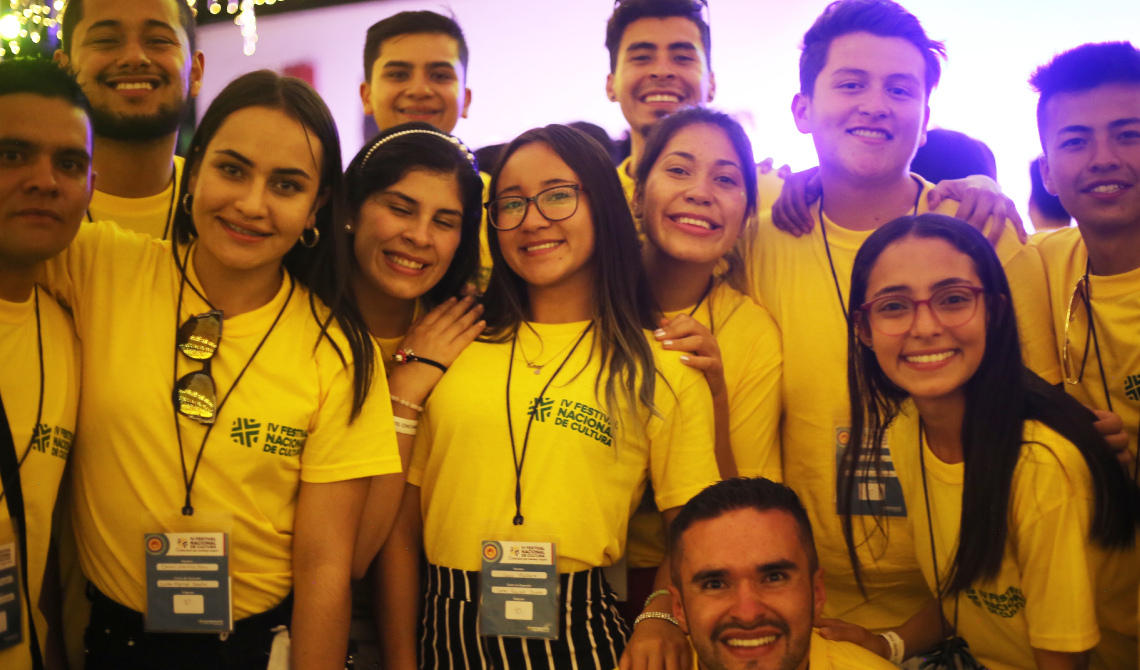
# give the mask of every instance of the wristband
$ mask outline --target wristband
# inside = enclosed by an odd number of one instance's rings
[[[410,420],[399,417],[394,417],[394,429],[396,433],[411,435],[415,435],[417,432],[418,420]]]
[[[680,622],[672,615],[664,612],[652,611],[646,611],[639,615],[633,622],[633,628],[641,622],[647,619],[660,619],[668,621],[676,626],[680,627]]]
[[[644,604],[643,609],[647,608],[650,602],[657,597],[664,595],[669,595],[669,591],[666,589],[661,589],[651,593],[646,599]]]
[[[423,412],[424,408],[420,406],[405,400],[393,394],[389,394],[392,401],[413,410],[417,412]]]
[[[416,355],[413,350],[409,349],[401,349],[395,352],[391,357],[394,362],[398,364],[405,364],[409,362],[418,362],[427,364],[435,367],[445,373],[447,372],[448,368],[442,364],[436,361]]]
[[[888,659],[892,664],[901,665],[905,658],[905,644],[902,638],[894,631],[888,631],[879,635],[886,640],[890,649],[890,658]]]

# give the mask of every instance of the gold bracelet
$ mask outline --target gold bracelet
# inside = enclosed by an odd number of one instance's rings
[[[420,406],[403,399],[393,394],[389,394],[392,401],[413,410],[417,412],[423,412],[424,408]]]
[[[634,627],[645,619],[662,619],[668,621],[676,626],[680,627],[680,622],[672,615],[664,612],[648,611],[639,615],[633,622],[633,627]]]

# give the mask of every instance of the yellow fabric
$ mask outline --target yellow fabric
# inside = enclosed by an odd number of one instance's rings
[[[884,517],[884,532],[877,531],[872,516],[856,517],[855,528],[868,598],[866,602],[856,586],[836,508],[836,462],[845,444],[842,431],[850,426],[847,387],[847,352],[846,325],[823,241],[817,205],[813,210],[816,224],[810,234],[798,238],[774,228],[770,211],[762,213],[756,236],[749,246],[748,266],[753,293],[772,315],[781,330],[783,341],[784,424],[782,433],[784,481],[799,493],[810,516],[827,584],[828,600],[824,615],[851,621],[876,631],[899,626],[930,598],[914,557],[911,537],[902,517]],[[1027,362],[1053,382],[1059,379],[1055,350],[1042,323],[1050,319],[1042,266],[1035,246],[1019,244],[1012,228],[1008,226],[996,248],[1010,279],[1024,339],[1029,342]],[[827,221],[827,234],[844,302],[849,298],[850,276],[856,252],[871,233],[847,230]],[[930,184],[926,183],[919,199],[919,213],[925,212]],[[952,213],[956,203],[944,205]],[[870,535],[865,543],[860,540],[865,532]]]
[[[532,424],[522,477],[522,527],[513,527],[515,478],[506,412],[506,382],[512,344],[475,342],[459,355],[428,400],[419,427],[407,481],[421,487],[425,550],[430,563],[466,571],[481,569],[480,541],[543,535],[557,540],[560,572],[570,572],[614,564],[623,554],[629,517],[651,477],[659,510],[679,507],[718,478],[713,448],[713,420],[710,394],[705,378],[653,344],[658,373],[654,401],[660,416],[651,416],[644,406],[629,410],[622,400],[616,413],[604,411],[604,391],[594,394],[599,365],[592,329],[575,351],[545,395]],[[521,328],[511,381],[511,413],[516,449],[521,458],[528,417],[540,392],[586,327],[586,323],[525,325]],[[528,367],[525,359],[544,364],[538,376]]]
[[[1076,447],[1042,423],[1026,422],[1024,430],[1025,441],[1011,485],[1010,528],[999,577],[975,585],[958,597],[958,633],[967,641],[974,656],[990,670],[1036,670],[1031,647],[1052,651],[1079,652],[1094,648],[1093,668],[1136,667],[1136,604],[1133,597],[1140,574],[1135,551],[1109,553],[1089,543],[1089,532],[1095,495],[1087,465]],[[929,588],[936,590],[930,538],[932,525],[941,584],[945,586],[957,547],[962,510],[964,463],[948,464],[939,460],[926,444],[923,448],[930,513],[927,519],[918,438],[918,414],[909,402],[904,413],[892,426],[893,460],[907,501],[913,501],[908,523],[915,542],[914,548]],[[953,622],[955,601],[948,598],[943,607],[947,619]]]
[[[95,190],[88,208],[89,217],[85,220],[89,222],[102,221],[114,221],[125,229],[148,235],[157,239],[169,238],[169,230],[175,210],[182,205],[178,192],[184,161],[182,157],[174,156],[174,174],[172,182],[166,189],[156,195],[140,198],[123,198]]]
[[[813,629],[811,637],[811,644],[808,667],[812,670],[897,670],[896,666],[874,653],[850,642],[829,641],[820,636],[817,631]]]
[[[760,211],[770,210],[782,192],[784,181],[778,174],[775,167],[766,173],[757,169],[757,176],[758,198],[757,210]]]
[[[779,329],[767,311],[747,297],[725,284],[719,284],[692,316],[706,327],[711,324],[721,352],[729,401],[730,441],[739,476],[761,476],[777,481],[782,480],[779,428],[781,412],[781,377],[782,361]],[[657,567],[664,558],[665,530],[662,516],[657,512],[638,510],[631,521],[627,554],[629,566],[633,568]],[[694,310],[690,309],[666,314],[668,318]]]
[[[198,286],[191,261],[181,314],[174,314],[180,282],[169,244],[133,234],[107,222],[84,225],[70,248],[49,264],[49,286],[74,309],[76,328],[86,353],[74,472],[72,513],[83,571],[99,590],[118,602],[141,612],[145,607],[144,557],[139,545],[145,532],[178,531],[185,492],[170,398],[176,324],[209,308],[190,286]],[[311,311],[308,292],[298,284],[276,326],[225,405],[209,438],[193,488],[194,521],[216,515],[232,515],[231,562],[235,619],[262,612],[276,605],[292,589],[292,534],[299,482],[325,483],[400,471],[385,376],[378,373],[362,413],[349,425],[352,396],[351,375],[327,340],[317,345],[319,326]],[[222,343],[210,366],[222,399],[286,302],[291,280],[287,277],[276,297],[259,309],[224,321]],[[179,417],[187,467],[191,469],[207,427]],[[352,354],[335,321],[328,330],[349,362]],[[202,366],[179,354],[177,377]]]
[[[1137,432],[1140,427],[1140,269],[1113,276],[1090,275],[1092,301],[1097,338],[1112,400],[1112,408],[1122,419],[1129,438],[1129,449],[1134,455],[1138,453]],[[1055,338],[1059,353],[1064,346],[1067,310],[1077,282],[1084,276],[1088,255],[1078,227],[1059,230],[1043,237],[1038,244],[1045,263],[1053,314]],[[1108,410],[1104,387],[1094,348],[1090,346],[1088,360],[1080,383],[1076,385],[1065,384],[1064,388],[1080,402],[1095,409]],[[1087,338],[1088,316],[1081,304],[1070,332],[1073,344],[1070,349],[1075,371],[1079,371]]]
[[[79,391],[79,346],[70,318],[46,290],[39,289],[39,302],[44,368],[43,411],[37,431],[35,426],[40,396],[40,369],[34,296],[21,304],[0,300],[0,390],[18,458],[26,458],[19,470],[25,509],[28,565],[20,567],[26,570],[38,638],[43,654],[48,634],[48,626],[39,605],[51,535],[53,510],[74,437]],[[27,605],[21,601],[23,643],[0,652],[0,667],[15,670],[32,667],[29,642]],[[19,543],[4,499],[0,504],[0,544]]]
[[[481,214],[480,235],[480,271],[478,279],[478,287],[481,292],[486,290],[489,282],[491,270],[493,264],[489,249],[488,240],[490,229],[487,217],[487,210],[484,208]],[[480,177],[483,182],[484,189],[483,194],[483,203],[489,202],[490,197],[490,190],[491,175],[485,172],[480,172]]]

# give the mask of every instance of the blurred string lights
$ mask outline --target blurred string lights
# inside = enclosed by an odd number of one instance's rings
[[[59,15],[65,3],[61,0],[0,0],[0,58],[10,55],[17,55],[24,51],[32,52],[38,49],[45,49],[52,43],[58,43],[59,35]]]
[[[50,53],[60,41],[60,19],[65,8],[65,0],[0,0],[0,58],[21,53],[38,51]],[[284,0],[225,0],[224,12],[234,16],[234,22],[240,29],[243,41],[243,53],[251,56],[256,50],[257,37],[255,7],[259,5],[273,5]],[[204,1],[208,12],[218,16],[223,10],[223,4],[220,0],[184,0],[197,12],[196,3]]]

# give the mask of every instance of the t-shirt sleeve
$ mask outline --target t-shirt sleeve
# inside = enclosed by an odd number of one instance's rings
[[[744,330],[736,329],[732,336],[752,338],[753,344],[742,361],[730,361],[727,365],[741,365],[744,369],[729,399],[730,441],[739,476],[764,477],[774,481],[782,481],[782,466],[780,442],[780,420],[782,408],[782,351],[780,331],[771,317],[763,308],[747,309],[748,327]]]
[[[1052,309],[1044,264],[1038,248],[1034,243],[1021,244],[1010,223],[1006,228],[995,249],[1008,278],[1013,299],[1025,362],[1028,367],[1051,384],[1061,383],[1061,373],[1055,336]]]
[[[711,395],[702,374],[689,370],[692,374],[674,376],[668,386],[662,376],[658,375],[656,396],[662,416],[652,418],[649,423],[648,434],[650,442],[650,471],[658,509],[665,510],[681,506],[703,489],[719,480],[714,451],[714,419]]]
[[[380,365],[376,365],[369,394],[359,415],[350,422],[354,390],[351,360],[346,368],[328,342],[322,342],[317,351],[319,372],[322,385],[322,396],[301,456],[301,480],[310,483],[326,483],[400,472],[402,468],[394,431],[386,378]],[[348,352],[347,342],[338,342],[342,352]]]
[[[1034,461],[1024,462],[1018,479],[1020,488],[1029,488],[1015,494],[1017,525],[1016,550],[1024,594],[1030,646],[1041,649],[1062,652],[1080,652],[1095,647],[1101,638],[1095,608],[1095,577],[1098,553],[1090,544],[1089,531],[1092,503],[1084,473],[1068,472],[1044,449],[1035,449]]]

